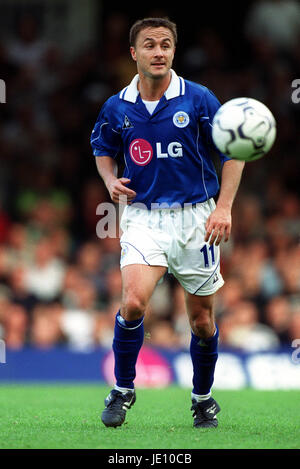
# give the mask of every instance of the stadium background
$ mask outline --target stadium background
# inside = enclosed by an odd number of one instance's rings
[[[292,81],[300,77],[300,5],[298,1],[277,1],[227,2],[216,7],[207,5],[196,12],[193,2],[185,2],[184,7],[166,3],[133,11],[126,2],[112,10],[109,2],[92,0],[82,1],[2,0],[0,23],[0,78],[6,82],[6,103],[0,104],[0,336],[6,347],[6,363],[0,363],[0,380],[111,380],[111,364],[109,352],[113,333],[114,317],[120,301],[119,240],[110,238],[98,239],[95,228],[99,220],[96,210],[99,203],[110,200],[97,171],[89,143],[90,134],[100,108],[105,100],[128,83],[136,70],[128,52],[128,30],[133,21],[144,16],[167,16],[178,24],[179,40],[174,67],[179,74],[210,87],[222,102],[234,97],[249,96],[262,101],[272,110],[278,125],[277,140],[269,155],[259,161],[247,164],[233,211],[233,229],[230,242],[222,247],[222,270],[226,283],[217,295],[216,314],[220,330],[221,357],[215,383],[222,388],[237,388],[249,385],[260,388],[300,388],[298,356],[293,360],[292,340],[300,339],[300,200],[299,196],[300,104],[292,101]],[[156,288],[145,323],[146,334],[144,351],[138,367],[138,383],[142,386],[168,385],[173,380],[189,387],[191,372],[188,359],[189,331],[183,303],[183,291],[172,276],[166,276],[164,283]]]

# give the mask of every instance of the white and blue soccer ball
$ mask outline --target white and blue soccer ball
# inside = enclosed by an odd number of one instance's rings
[[[213,121],[212,134],[213,140],[217,148],[224,154],[231,158],[249,162],[256,160],[264,156],[271,148],[275,140],[276,134],[276,123],[274,117],[269,109],[262,103],[252,98],[240,97],[231,100],[222,105],[215,114]]]

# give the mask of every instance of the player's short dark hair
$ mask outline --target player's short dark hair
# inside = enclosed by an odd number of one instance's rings
[[[165,27],[171,31],[174,39],[174,43],[177,44],[177,28],[176,24],[166,17],[154,17],[152,18],[146,18],[136,21],[132,26],[130,30],[129,36],[129,40],[130,46],[135,46],[137,37],[140,31],[146,28],[151,27],[157,28],[160,27]]]

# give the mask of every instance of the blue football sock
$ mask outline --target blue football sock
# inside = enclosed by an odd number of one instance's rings
[[[190,351],[193,367],[193,389],[192,393],[199,395],[205,395],[209,394],[214,380],[214,375],[215,367],[218,356],[218,342],[219,332],[216,324],[216,330],[214,335],[208,339],[202,339],[198,337],[192,332],[190,347]]]
[[[118,387],[125,388],[134,389],[134,381],[136,374],[136,364],[139,352],[142,346],[144,338],[144,330],[143,323],[144,317],[134,321],[127,321],[121,316],[119,311],[117,312],[115,323],[113,345],[113,349],[115,360],[115,368],[114,368],[116,380],[116,384]]]

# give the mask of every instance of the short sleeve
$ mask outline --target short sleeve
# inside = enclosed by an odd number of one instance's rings
[[[94,127],[92,131],[90,141],[93,151],[94,156],[109,156],[113,158],[116,158],[121,149],[122,145],[122,141],[120,133],[113,127],[112,122],[112,116],[108,102],[106,102],[103,106],[100,112]]]
[[[226,161],[231,159],[225,155],[221,152],[218,149],[215,145],[212,138],[212,125],[213,119],[217,111],[221,106],[219,101],[211,90],[206,89],[204,93],[203,98],[201,104],[201,113],[200,120],[202,133],[208,145],[213,147],[216,152],[219,156],[222,164]]]

